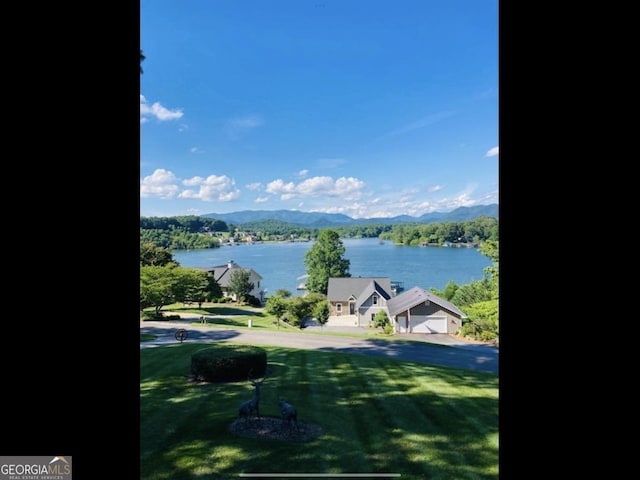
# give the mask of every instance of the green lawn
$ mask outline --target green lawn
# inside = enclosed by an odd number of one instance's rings
[[[253,395],[249,382],[241,382],[197,385],[189,382],[190,357],[193,352],[213,345],[193,344],[176,344],[141,350],[140,459],[141,480],[214,479],[241,478],[242,473],[400,473],[400,479],[498,479],[498,375],[367,356],[264,346],[271,372],[263,385],[259,412],[265,416],[278,416],[277,401],[282,396],[298,407],[298,421],[319,425],[324,433],[308,443],[253,439],[236,436],[229,431],[230,424],[237,416],[239,404]]]
[[[300,328],[288,324],[283,321],[277,322],[275,316],[266,313],[263,308],[258,308],[241,305],[205,303],[201,309],[193,306],[185,306],[181,303],[164,306],[162,310],[166,316],[170,313],[189,314],[206,317],[206,324],[202,325],[196,317],[190,325],[199,326],[207,326],[217,328],[248,328],[248,321],[252,321],[252,328],[283,331],[300,332]],[[382,338],[392,341],[408,341],[404,339],[398,339],[391,335],[384,334],[380,328],[363,329],[363,334],[345,333],[337,333],[333,331],[324,332],[316,329],[313,334],[323,335],[323,334],[363,338]],[[145,312],[150,315],[154,309],[148,307]]]

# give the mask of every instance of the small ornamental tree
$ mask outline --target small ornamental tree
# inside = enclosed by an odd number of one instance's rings
[[[329,302],[326,300],[322,300],[315,304],[313,311],[313,316],[320,325],[323,326],[327,323],[329,316]]]
[[[243,302],[246,296],[248,296],[254,288],[254,284],[249,279],[249,272],[241,270],[236,270],[231,273],[227,287],[230,294],[234,295],[237,302]]]
[[[285,300],[287,307],[285,315],[283,317],[291,326],[301,327],[302,319],[311,313],[311,307],[304,297],[292,297],[292,298]]]
[[[278,288],[274,293],[274,295],[283,298],[287,298],[291,297],[292,293],[288,290],[283,288]]]
[[[390,322],[389,318],[387,314],[384,310],[379,310],[374,316],[374,326],[377,327],[385,329],[385,328],[388,324],[390,327]]]
[[[277,327],[279,328],[280,324],[280,320],[282,316],[286,313],[288,307],[287,303],[283,297],[275,295],[268,297],[265,307],[266,313],[276,316]]]

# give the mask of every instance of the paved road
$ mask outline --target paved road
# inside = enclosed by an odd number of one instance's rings
[[[313,334],[312,330],[300,332],[283,332],[244,328],[236,329],[230,328],[202,327],[191,325],[193,318],[185,318],[181,321],[140,322],[140,332],[156,335],[156,339],[150,342],[141,342],[140,348],[151,348],[155,346],[179,343],[174,336],[178,329],[183,328],[187,330],[188,336],[184,343],[197,342],[222,342],[226,341],[297,348],[383,356],[429,364],[498,373],[498,348],[487,345],[462,342],[447,334],[427,334],[402,337],[418,342],[399,342],[380,339],[351,337]],[[327,327],[322,327],[326,333]]]

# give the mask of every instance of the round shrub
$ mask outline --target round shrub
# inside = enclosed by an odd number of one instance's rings
[[[265,350],[259,347],[242,345],[238,346],[217,345],[194,352],[191,357],[191,374],[197,379],[209,382],[246,381],[248,377],[255,378],[265,375],[267,364],[267,355]]]

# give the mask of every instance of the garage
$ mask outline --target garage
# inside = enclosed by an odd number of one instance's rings
[[[447,333],[447,318],[444,316],[412,316],[410,323],[410,331],[413,333]]]

